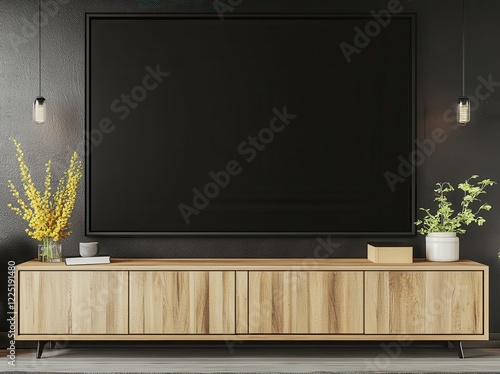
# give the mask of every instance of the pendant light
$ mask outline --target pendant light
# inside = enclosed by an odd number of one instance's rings
[[[463,0],[462,15],[462,77],[462,96],[459,98],[457,106],[457,120],[460,125],[465,126],[470,120],[470,100],[465,94],[465,0]]]
[[[39,92],[38,96],[35,100],[33,106],[33,121],[39,124],[43,124],[46,120],[46,103],[45,98],[42,97],[41,92],[41,82],[42,78],[41,71],[41,0],[38,1],[39,35],[39,57],[38,61],[39,69]]]

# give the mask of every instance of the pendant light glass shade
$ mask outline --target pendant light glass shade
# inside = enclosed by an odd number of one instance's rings
[[[41,124],[45,123],[46,119],[46,102],[44,98],[42,97],[37,97],[34,102],[33,105],[33,121],[39,124]]]
[[[457,109],[457,120],[459,124],[463,125],[467,124],[470,120],[470,101],[468,97],[460,97],[458,102]]]

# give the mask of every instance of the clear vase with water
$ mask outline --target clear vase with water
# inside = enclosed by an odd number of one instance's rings
[[[51,238],[44,238],[38,246],[38,258],[40,262],[62,262],[62,247],[60,243],[56,242]]]

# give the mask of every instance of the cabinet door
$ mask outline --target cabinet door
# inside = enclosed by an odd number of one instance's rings
[[[235,334],[235,271],[156,271],[150,272],[130,271],[130,334]]]
[[[255,272],[251,271],[249,275],[249,332],[256,334],[316,334],[363,333],[363,272],[301,271],[281,271]]]
[[[19,334],[128,334],[128,272],[120,271],[19,271]]]
[[[367,271],[365,277],[365,297],[366,334],[483,334],[483,271],[421,271],[389,272]]]

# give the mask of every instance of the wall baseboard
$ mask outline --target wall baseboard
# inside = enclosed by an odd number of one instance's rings
[[[500,348],[500,333],[490,333],[489,340],[487,341],[469,341],[463,342],[463,347],[466,348]]]

